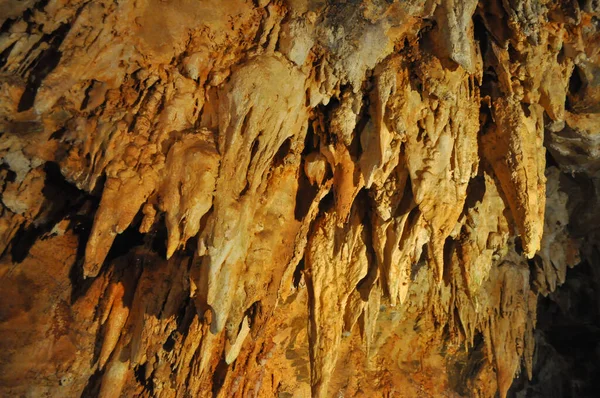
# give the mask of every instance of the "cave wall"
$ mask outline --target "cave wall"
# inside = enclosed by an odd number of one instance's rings
[[[548,390],[543,378],[580,372],[583,383],[559,385],[574,394],[587,390],[590,376],[557,354],[545,372],[541,361],[579,321],[589,339],[597,335],[598,317],[560,318],[552,308],[566,292],[580,293],[570,268],[584,261],[590,305],[600,306],[597,248],[600,111],[600,4],[596,1],[493,0],[489,1],[165,0],[114,1],[8,0],[0,2],[0,396],[222,396],[298,397],[355,396],[534,396]],[[563,321],[567,329],[552,330]]]

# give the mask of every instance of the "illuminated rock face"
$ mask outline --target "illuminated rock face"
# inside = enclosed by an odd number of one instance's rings
[[[600,160],[600,6],[594,1],[494,0],[490,1],[288,0],[193,0],[87,1],[32,0],[0,3],[0,253],[0,396],[306,397],[352,396],[505,396],[519,373],[521,388],[539,371],[554,374],[534,361],[536,342],[548,345],[535,331],[538,300],[566,282],[568,266],[599,263],[596,234]]]

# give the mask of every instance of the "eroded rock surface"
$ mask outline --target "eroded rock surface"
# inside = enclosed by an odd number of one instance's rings
[[[321,0],[195,1],[32,0],[0,3],[0,348],[0,396],[309,397],[350,396],[507,396],[516,376],[523,394],[542,391],[538,379],[570,366],[542,367],[536,344],[548,351],[552,325],[542,311],[543,332],[535,332],[539,297],[544,296],[542,310],[565,299],[553,291],[570,279],[568,269],[583,260],[590,269],[599,261],[595,226],[600,225],[600,137],[600,9],[596,1]]]

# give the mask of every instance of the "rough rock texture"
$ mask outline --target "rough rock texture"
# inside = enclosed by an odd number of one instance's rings
[[[133,0],[0,0],[0,396],[314,397],[545,396],[591,396],[600,353],[600,253],[597,228],[600,223],[600,54],[600,3],[590,0],[424,0],[269,0]],[[567,342],[579,336],[588,344],[570,350]]]

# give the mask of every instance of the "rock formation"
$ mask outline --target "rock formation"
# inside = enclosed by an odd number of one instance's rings
[[[600,221],[600,4],[594,0],[339,0],[71,0],[0,1],[0,396],[105,397],[132,396],[163,397],[413,397],[446,396],[548,396],[548,374],[565,391],[580,397],[591,391],[594,355],[575,351],[592,366],[581,372],[557,346],[569,338],[569,324],[590,339],[590,353],[600,349],[600,283],[597,227]],[[589,316],[571,306],[580,300],[592,309]],[[566,382],[571,373],[580,372],[577,385]]]

